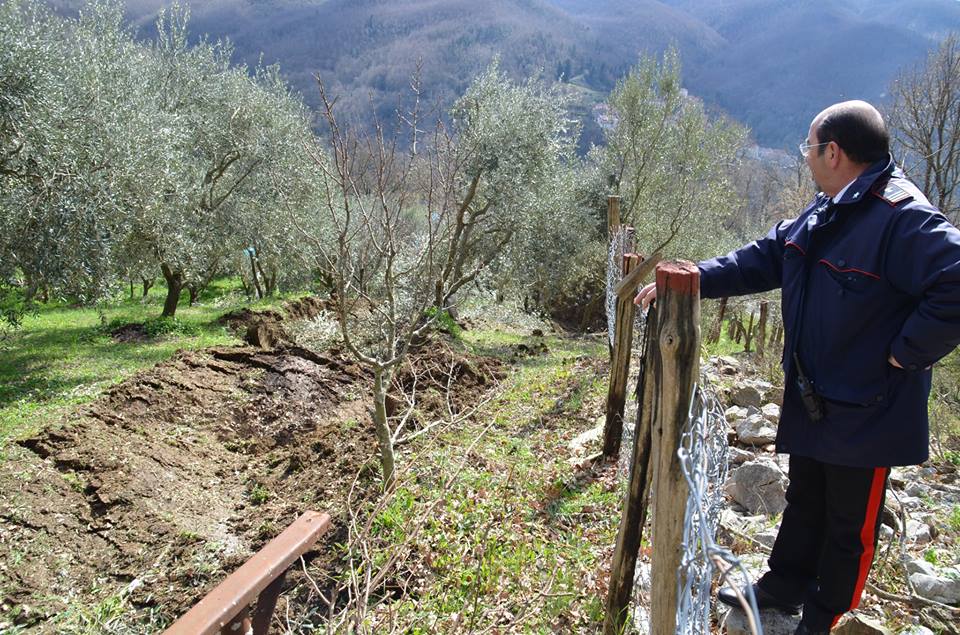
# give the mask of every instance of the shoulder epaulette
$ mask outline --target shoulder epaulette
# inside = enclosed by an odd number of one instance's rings
[[[898,179],[892,179],[880,184],[873,190],[874,194],[885,201],[891,206],[895,206],[904,201],[916,198],[916,194],[910,190],[916,189],[909,182]]]

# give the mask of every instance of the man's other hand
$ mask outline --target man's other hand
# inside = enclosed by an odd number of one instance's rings
[[[651,283],[641,288],[634,300],[634,304],[641,305],[643,310],[647,310],[650,304],[655,301],[657,293],[656,288],[656,283]]]
[[[893,366],[897,368],[904,369],[904,368],[895,358],[891,353],[888,358],[888,363]],[[932,365],[929,365],[924,368],[924,370],[930,370],[932,367]]]

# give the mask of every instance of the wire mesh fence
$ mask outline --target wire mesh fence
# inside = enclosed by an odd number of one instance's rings
[[[746,612],[753,635],[763,635],[754,598],[749,591],[750,575],[738,557],[716,542],[724,500],[722,485],[727,479],[728,461],[727,424],[720,401],[702,373],[701,379],[692,396],[687,426],[682,435],[678,452],[683,474],[689,489],[684,520],[681,565],[677,573],[678,594],[676,635],[708,635],[715,631],[714,616],[711,609],[713,582],[716,577],[722,586],[731,572],[740,572],[735,581],[738,586],[746,581],[748,592],[742,601],[752,609]],[[639,567],[632,600],[634,608],[632,612],[635,632],[648,633],[648,596],[650,583],[649,568]],[[636,419],[634,415],[625,429],[623,447],[630,447]],[[630,456],[621,456],[621,466],[629,465]],[[621,475],[626,478],[626,467],[621,467]],[[654,513],[657,501],[653,501]]]
[[[678,572],[678,592],[677,633],[687,635],[709,635],[711,631],[711,590],[714,573],[720,572],[722,582],[729,570],[737,569],[747,579],[746,570],[735,555],[718,545],[715,541],[724,504],[722,485],[726,480],[728,463],[727,425],[720,402],[701,373],[701,381],[694,391],[691,401],[687,427],[682,436],[678,453],[684,477],[689,488],[683,533],[681,568]],[[752,630],[757,635],[762,635],[762,628],[758,619],[753,619]],[[751,606],[754,618],[757,613],[753,597],[747,599]]]
[[[608,258],[606,282],[606,301],[605,305],[607,319],[608,343],[613,346],[615,326],[617,296],[614,290],[618,283],[622,280],[623,256],[632,249],[633,231],[631,227],[619,226],[611,230],[608,252]]]

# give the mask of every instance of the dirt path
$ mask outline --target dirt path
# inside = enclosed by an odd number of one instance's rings
[[[56,428],[21,442],[0,466],[0,589],[3,613],[35,632],[63,632],[67,620],[128,588],[127,602],[159,624],[177,616],[306,509],[321,509],[342,517],[347,490],[360,473],[361,490],[373,496],[380,478],[373,458],[376,446],[369,422],[365,371],[344,358],[291,347],[270,351],[245,346],[183,353],[121,384]],[[490,360],[468,361],[442,346],[416,359],[422,368],[452,369],[463,400],[483,386],[498,365]],[[334,544],[343,539],[342,529],[329,532],[314,555],[314,567],[335,569]]]

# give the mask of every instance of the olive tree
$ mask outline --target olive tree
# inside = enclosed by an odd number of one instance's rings
[[[565,191],[562,179],[572,176],[564,168],[571,163],[578,130],[565,113],[566,101],[558,92],[548,89],[536,80],[514,85],[503,74],[496,59],[471,85],[453,107],[451,134],[441,129],[435,137],[437,176],[443,185],[430,193],[440,195],[444,205],[453,204],[457,212],[446,218],[444,251],[446,259],[436,284],[435,306],[445,306],[460,288],[472,281],[504,251],[518,232],[524,232],[524,243],[529,245],[543,227],[544,214],[555,210],[559,192]]]
[[[670,251],[691,259],[712,254],[718,250],[717,240],[722,234],[722,219],[735,205],[735,191],[730,177],[746,138],[745,130],[731,121],[709,117],[700,101],[688,95],[682,87],[679,56],[671,49],[659,60],[645,56],[616,86],[608,100],[616,124],[606,132],[607,150],[604,158],[604,171],[614,176],[616,193],[623,197],[621,216],[624,223],[635,226],[638,244],[648,253]],[[698,228],[696,233],[684,231],[695,218]]]
[[[276,67],[257,69],[256,82],[264,88],[252,104],[258,110],[265,142],[269,147],[270,158],[262,163],[251,177],[246,188],[248,203],[239,207],[236,230],[243,248],[238,270],[259,297],[272,295],[280,286],[300,286],[307,281],[314,264],[310,246],[288,222],[290,215],[298,215],[304,224],[311,220],[305,210],[321,201],[323,186],[304,141],[312,136],[308,115],[301,101],[290,94]],[[316,236],[319,228],[311,227],[311,232]]]
[[[515,235],[496,266],[497,281],[501,289],[515,289],[521,293],[527,310],[542,311],[566,321],[574,320],[585,304],[590,304],[591,289],[602,288],[606,263],[606,223],[604,219],[601,232],[588,190],[589,164],[566,155],[560,160],[527,208],[514,219]]]
[[[230,266],[244,249],[253,248],[263,261],[268,253],[279,263],[276,238],[280,233],[277,204],[278,169],[298,169],[302,172],[308,158],[302,147],[303,135],[309,130],[303,106],[292,97],[274,69],[257,69],[252,77],[245,67],[230,66],[230,46],[204,40],[192,46],[187,41],[188,10],[177,5],[160,14],[157,25],[158,37],[152,48],[152,81],[159,119],[170,133],[165,146],[164,174],[168,184],[165,194],[157,198],[157,204],[141,209],[133,228],[130,253],[149,253],[159,265],[168,287],[162,315],[174,316],[183,290],[188,288],[192,298],[216,276]],[[267,279],[276,281],[276,272]]]
[[[52,106],[44,93],[51,80],[55,47],[50,32],[42,27],[46,17],[38,10],[22,2],[8,2],[0,5],[0,324],[17,325],[26,306],[18,259],[23,257],[13,249],[19,245],[17,231],[17,208],[26,203],[23,195],[27,182],[39,180],[39,175],[34,163],[32,142],[40,135],[30,130],[37,120],[47,116],[45,111]]]
[[[321,81],[319,85],[327,129],[322,144],[313,151],[316,164],[323,178],[326,199],[312,214],[314,227],[327,227],[333,233],[328,240],[309,231],[298,214],[291,218],[317,251],[318,267],[330,273],[341,340],[352,355],[373,372],[373,402],[371,413],[378,442],[385,489],[392,485],[395,465],[394,450],[410,414],[389,413],[387,396],[397,369],[406,359],[413,341],[424,335],[439,315],[451,308],[456,294],[493,262],[513,238],[516,222],[535,198],[533,192],[550,184],[550,170],[571,145],[562,109],[548,90],[533,82],[518,84],[506,80],[495,64],[476,79],[454,108],[450,127],[439,117],[425,123],[420,103],[418,81],[412,82],[412,105],[402,111],[395,135],[378,122],[372,134],[359,133],[343,127]]]
[[[544,311],[577,329],[602,324],[607,264],[606,198],[612,193],[622,196],[621,221],[636,228],[637,249],[649,254],[668,252],[690,258],[712,255],[728,245],[728,219],[739,210],[733,177],[746,136],[744,129],[725,120],[709,118],[700,102],[686,94],[681,85],[679,59],[671,50],[661,60],[645,57],[618,83],[608,99],[612,126],[606,130],[607,145],[593,148],[581,161],[566,160],[551,187],[544,189],[539,204],[530,207],[517,220],[522,239],[511,245],[504,271],[507,278],[526,282],[526,306]],[[692,222],[709,231],[684,232]]]
[[[25,82],[29,89],[12,116],[5,117],[9,130],[14,130],[13,155],[5,160],[0,208],[5,239],[3,261],[22,275],[27,300],[43,289],[87,301],[107,294],[117,271],[113,248],[127,226],[127,212],[136,202],[128,186],[139,183],[139,167],[151,157],[137,148],[140,141],[150,136],[146,126],[140,68],[142,52],[122,26],[122,16],[116,5],[94,4],[70,24],[21,3],[7,3],[0,11],[0,37],[4,58],[11,54],[29,67]],[[11,103],[11,93],[4,88],[5,101]]]

